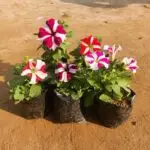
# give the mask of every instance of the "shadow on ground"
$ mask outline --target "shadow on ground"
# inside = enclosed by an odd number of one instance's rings
[[[109,8],[113,8],[111,7],[117,8],[126,6],[130,4],[135,4],[133,3],[137,4],[135,3],[140,4],[146,4],[150,3],[150,0],[59,0],[66,3],[73,3],[87,6],[92,7],[96,7]]]
[[[9,99],[9,91],[7,83],[7,80],[8,82],[11,78],[12,80],[13,74],[13,66],[11,64],[7,63],[4,62],[0,60],[0,90],[1,88],[0,97],[0,109],[4,110],[11,113],[22,117],[21,115],[23,111],[22,106],[20,105],[15,105],[13,101]]]
[[[9,95],[10,95],[9,92],[9,88],[7,84],[7,82],[11,80],[14,77],[13,72],[13,66],[11,64],[3,62],[4,61],[0,60],[0,90],[1,88],[0,95],[0,109],[8,112],[12,114],[16,115],[20,117],[28,119],[26,118],[29,116],[26,116],[26,112],[24,111],[27,109],[27,105],[26,107],[25,103],[14,104],[14,101],[12,100],[10,100]],[[50,113],[49,111],[49,105],[50,107],[52,106],[51,103],[50,103],[53,97],[53,95],[49,95],[49,99],[48,100],[50,101],[46,101],[46,106],[48,106],[48,107],[45,108],[45,110],[44,115],[48,116],[47,112],[48,113]],[[51,107],[50,110],[52,109]]]

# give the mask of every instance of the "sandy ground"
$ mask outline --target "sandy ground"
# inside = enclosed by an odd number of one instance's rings
[[[150,5],[143,6],[150,1],[139,0],[129,1],[126,7],[110,8],[100,5],[104,1],[97,0],[93,1],[87,0],[39,0],[8,0],[0,0],[0,20],[1,24],[0,31],[0,100],[0,150],[92,150],[150,150],[150,103],[149,99],[150,95],[150,68],[149,70],[150,62]],[[37,32],[39,26],[45,23],[43,21],[50,17],[67,20],[70,26],[75,33],[72,41],[73,43],[72,48],[75,46],[79,39],[90,34],[103,36],[103,43],[113,44],[114,42],[119,43],[124,47],[124,51],[121,54],[121,56],[135,56],[139,63],[140,69],[134,78],[133,89],[136,91],[137,95],[132,115],[126,123],[116,129],[108,129],[93,123],[81,124],[57,124],[43,119],[37,120],[27,120],[19,116],[20,109],[14,106],[8,99],[8,89],[4,82],[10,79],[12,74],[11,68],[13,64],[20,62],[25,55],[37,57],[44,51],[41,50],[37,51],[36,49],[40,43],[38,42],[32,33]]]

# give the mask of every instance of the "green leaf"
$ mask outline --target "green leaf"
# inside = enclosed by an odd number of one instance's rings
[[[23,101],[25,99],[24,92],[24,87],[18,86],[17,87],[15,90],[14,97],[15,100],[19,101]]]
[[[63,50],[59,49],[58,50],[54,52],[52,58],[53,56],[53,59],[57,61],[61,59],[63,55],[62,51]]]
[[[124,100],[122,99],[123,95],[122,93],[119,95],[115,93],[113,93],[113,100],[120,101]]]
[[[70,84],[70,88],[75,90],[79,90],[81,87],[81,82],[77,80],[73,79],[75,80],[71,80]]]
[[[95,37],[100,41],[98,42],[102,42],[102,38],[98,36]]]
[[[68,28],[70,26],[66,23],[63,24],[64,28]]]
[[[33,98],[36,97],[40,96],[42,91],[41,85],[32,85],[29,92],[29,96]]]
[[[106,94],[101,94],[99,98],[101,100],[105,102],[109,102],[108,103],[112,101],[111,97]]]
[[[106,84],[105,87],[109,92],[112,92],[112,85],[108,84]]]
[[[66,49],[70,46],[70,42],[64,42],[59,46],[63,49]]]
[[[11,80],[8,82],[9,87],[14,88],[19,85],[24,85],[25,82],[27,78],[23,76],[18,76],[16,77],[15,77]]]
[[[13,69],[14,73],[14,75],[20,75],[22,71],[24,64],[16,64]]]
[[[100,87],[100,83],[99,83],[93,78],[88,78],[87,80],[90,85],[94,88],[96,89],[100,89],[101,85]]]
[[[70,30],[67,34],[68,39],[69,38],[73,36],[73,32],[71,31]]]
[[[76,94],[78,93],[72,93],[71,96],[73,100],[79,100],[81,98]]]
[[[79,49],[81,48],[78,47],[76,48],[70,52],[70,55],[74,56],[74,57],[78,59],[76,60],[81,59],[82,59],[82,57],[79,52]]]
[[[130,83],[130,80],[127,78],[118,78],[117,81],[118,85],[123,88],[125,88],[129,87]]]
[[[112,88],[114,92],[118,95],[121,95],[120,87],[116,84],[112,85]]]
[[[128,71],[124,71],[120,73],[120,75],[122,78],[126,77],[131,78],[132,77],[132,73]]]

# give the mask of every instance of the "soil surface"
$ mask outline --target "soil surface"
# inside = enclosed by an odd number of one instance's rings
[[[0,19],[1,23],[0,34],[0,114],[0,150],[92,150],[150,150],[150,99],[149,101],[150,93],[150,68],[149,70],[150,62],[150,0],[129,0],[122,6],[117,2],[118,6],[111,3],[111,7],[106,1],[98,0],[8,0],[0,0]],[[36,120],[26,120],[20,116],[22,109],[14,105],[9,99],[8,90],[5,82],[12,78],[12,65],[21,61],[25,55],[37,57],[44,51],[35,49],[39,46],[39,42],[33,34],[38,31],[39,26],[43,25],[45,20],[51,17],[59,19],[65,19],[70,24],[70,28],[74,31],[73,43],[72,48],[74,48],[78,42],[79,39],[91,34],[96,35],[100,35],[103,39],[103,44],[110,44],[117,43],[121,44],[124,49],[120,54],[120,57],[127,56],[134,56],[138,61],[140,68],[134,78],[133,87],[137,94],[132,114],[129,120],[124,124],[116,129],[109,129],[95,123],[77,124],[57,124],[44,119]]]

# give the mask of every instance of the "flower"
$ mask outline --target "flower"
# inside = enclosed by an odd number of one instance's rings
[[[112,53],[112,61],[114,61],[117,53],[122,50],[122,47],[120,45],[116,46],[115,43],[113,46],[105,45],[104,44],[103,50],[106,51],[108,51],[111,55]]]
[[[114,52],[113,51],[113,47],[109,45],[104,45],[103,49],[104,51],[108,51],[110,53]]]
[[[126,57],[121,61],[125,64],[125,69],[128,70],[133,71],[131,72],[136,73],[136,70],[140,67],[137,66],[137,62],[134,58],[130,58]]]
[[[99,51],[95,52],[92,52],[88,53],[85,57],[85,62],[87,62],[92,70],[97,70],[103,67],[108,68],[109,66],[109,62],[110,64],[109,58],[105,56],[106,55],[102,52],[97,52]]]
[[[50,19],[46,21],[46,25],[45,26],[40,28],[39,31],[39,32],[38,36],[41,41],[43,41],[43,45],[50,49],[54,50],[58,47],[59,47],[61,43],[65,40],[66,36],[66,32],[61,24],[58,23],[58,20],[52,19]]]
[[[67,82],[72,79],[72,74],[75,74],[77,71],[77,66],[74,64],[61,63],[63,62],[59,63],[58,63],[56,71],[55,69],[55,74],[57,74],[59,81],[66,82]]]
[[[35,62],[33,59],[29,59],[28,63],[26,65],[23,69],[22,74],[21,72],[21,76],[27,76],[31,79],[29,83],[31,84],[35,84],[41,81],[42,81],[48,76],[45,70],[46,69],[46,65],[45,62],[44,62],[39,59],[38,58]]]
[[[97,51],[101,50],[101,44],[98,40],[98,39],[92,36],[89,36],[81,40],[80,49],[80,53],[81,55],[85,55],[89,52],[92,51],[90,52]]]

